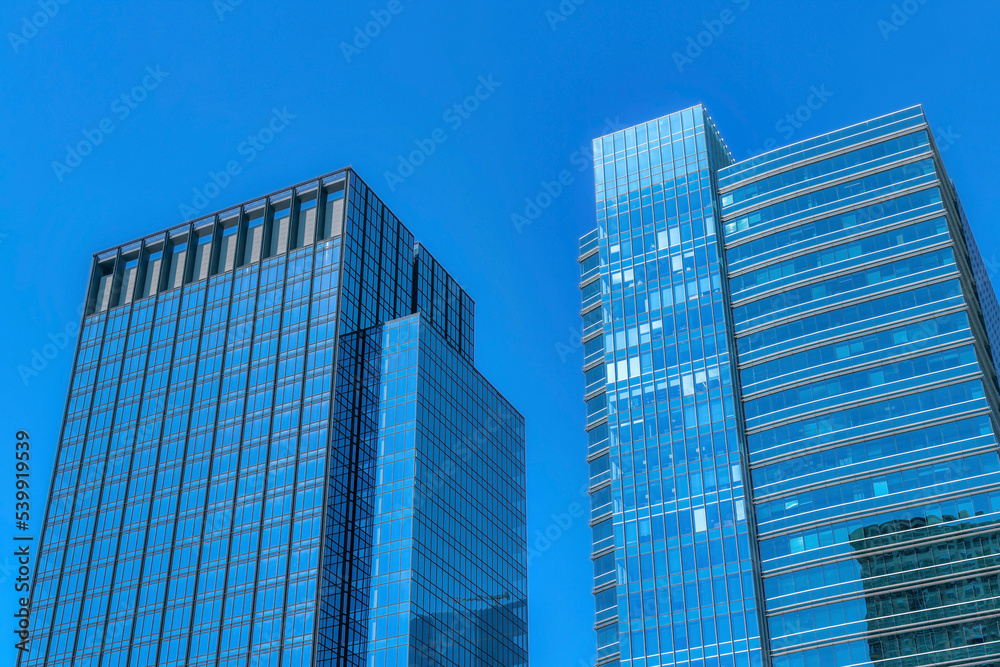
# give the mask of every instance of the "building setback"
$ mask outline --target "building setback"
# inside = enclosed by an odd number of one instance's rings
[[[177,665],[276,666],[527,665],[526,549],[523,418],[474,367],[474,302],[350,168],[96,255],[42,537],[38,576],[33,588],[30,649],[20,665]]]
[[[982,665],[1000,662],[1000,458],[998,448],[1000,310],[954,187],[948,178],[921,107],[915,107],[735,163],[703,107],[697,106],[594,141],[598,228],[581,239],[588,456],[590,460],[598,664],[651,667],[657,665],[813,667],[841,666]]]

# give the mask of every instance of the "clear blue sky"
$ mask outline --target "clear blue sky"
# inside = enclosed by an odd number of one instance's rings
[[[752,0],[598,2],[559,0],[512,0],[493,4],[374,0],[352,3],[244,0],[123,3],[48,0],[48,17],[37,0],[7,0],[0,11],[0,86],[5,94],[0,114],[0,259],[6,270],[0,349],[2,400],[0,463],[0,600],[10,601],[14,579],[8,534],[13,532],[13,437],[17,429],[30,430],[33,446],[34,529],[39,525],[71,369],[72,351],[49,347],[44,367],[25,384],[18,370],[76,323],[92,252],[183,222],[182,204],[207,213],[351,163],[477,301],[477,364],[523,413],[527,421],[529,539],[548,530],[556,538],[530,562],[530,653],[533,665],[580,667],[593,653],[590,540],[585,520],[576,518],[563,530],[553,518],[579,502],[586,479],[580,350],[572,345],[579,327],[576,240],[594,226],[592,173],[580,167],[591,138],[608,132],[607,121],[630,125],[703,101],[737,157],[764,147],[769,138],[798,140],[918,103],[925,104],[987,261],[995,266],[1000,250],[993,191],[1000,180],[1000,133],[993,119],[1000,104],[1000,6],[986,1],[906,0],[895,17],[892,0],[832,0],[822,3]],[[573,180],[531,224],[517,229],[511,219],[566,169]],[[400,182],[384,175],[428,138],[436,150]],[[374,11],[392,19],[369,44],[344,50]],[[813,86],[828,98],[799,129],[780,121],[809,100]],[[207,203],[194,195],[234,159],[241,171]],[[276,107],[286,124],[261,151],[246,140],[270,123]],[[463,117],[447,111],[475,93],[481,77],[489,81],[476,110]],[[689,62],[679,58],[707,21],[716,33]],[[0,656],[12,655],[11,612],[0,608]],[[66,149],[103,129],[100,144],[78,162]]]

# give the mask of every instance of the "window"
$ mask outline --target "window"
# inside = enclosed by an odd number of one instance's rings
[[[616,588],[612,587],[595,594],[596,610],[599,612],[605,609],[611,608],[617,604]]]
[[[707,529],[706,510],[703,506],[702,508],[693,509],[695,532],[705,532]]]

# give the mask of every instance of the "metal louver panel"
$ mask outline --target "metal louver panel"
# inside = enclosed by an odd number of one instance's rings
[[[148,260],[147,265],[142,293],[143,298],[156,295],[159,285],[159,276],[162,264],[162,260],[158,257],[157,258]]]
[[[171,260],[169,289],[181,287],[183,280],[183,274],[186,261],[186,248],[173,253]]]

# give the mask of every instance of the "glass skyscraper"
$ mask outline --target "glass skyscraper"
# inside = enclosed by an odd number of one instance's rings
[[[1000,664],[1000,457],[998,451],[1000,309],[951,180],[919,106],[735,163],[703,107],[698,106],[595,140],[597,228],[581,240],[581,281],[599,664],[647,667],[662,665],[812,667]]]
[[[474,302],[354,172],[347,169],[96,255],[42,537],[38,575],[32,590],[30,649],[20,665],[163,665],[287,666],[527,665],[526,550],[523,419],[474,367]]]

